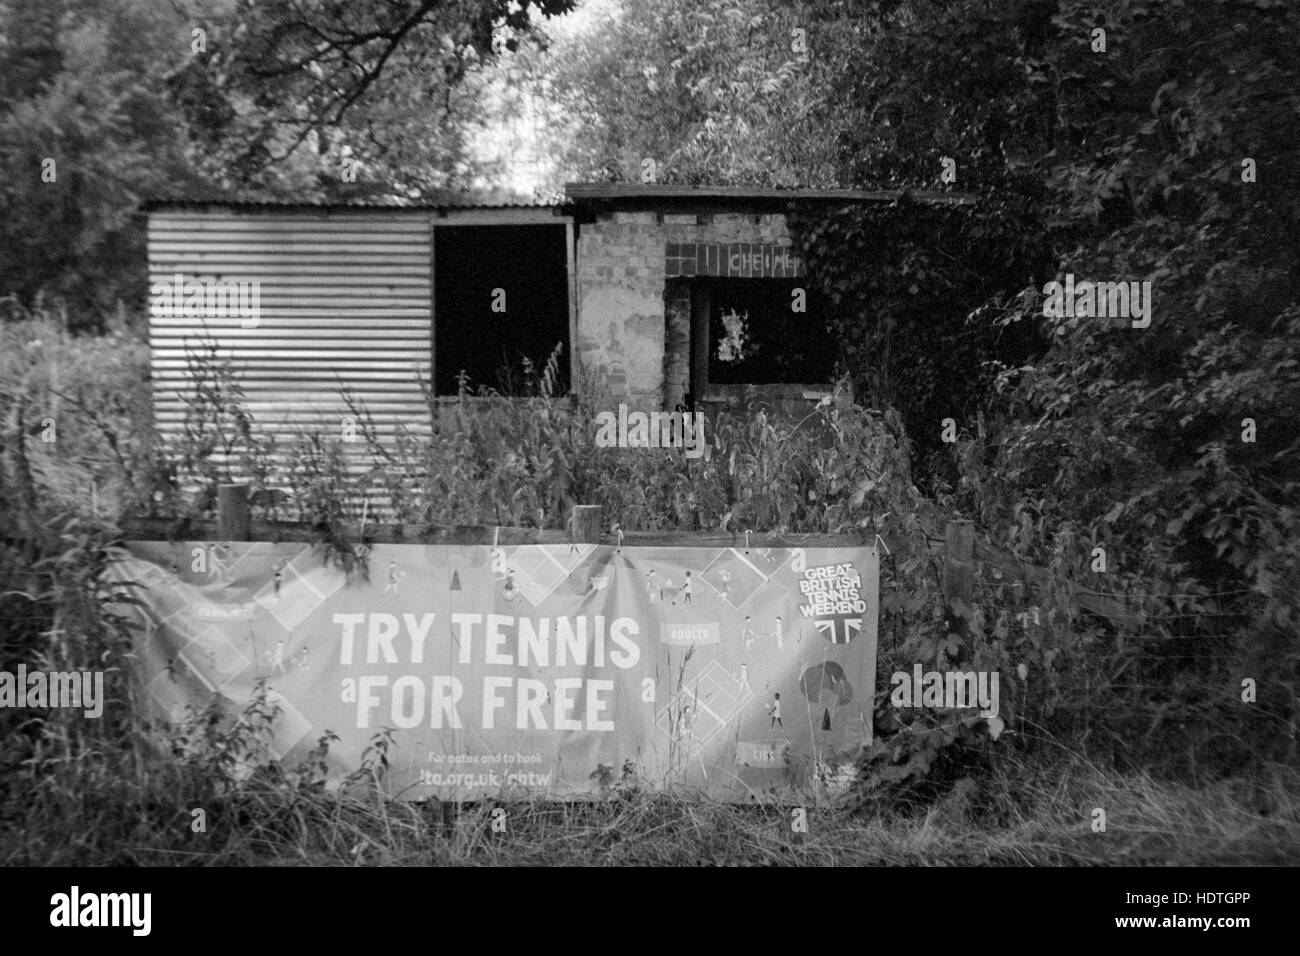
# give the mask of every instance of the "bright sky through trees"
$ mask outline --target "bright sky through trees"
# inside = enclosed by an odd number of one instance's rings
[[[523,55],[507,54],[493,67],[483,105],[490,119],[470,141],[471,151],[492,172],[483,174],[475,186],[493,193],[504,192],[526,201],[555,199],[567,176],[557,159],[547,147],[549,127],[558,119],[554,105],[545,95],[543,60],[530,52]],[[576,38],[607,28],[607,19],[619,16],[623,0],[585,0],[575,12],[548,20],[535,13],[533,18],[553,41],[552,55],[563,56],[564,48]]]

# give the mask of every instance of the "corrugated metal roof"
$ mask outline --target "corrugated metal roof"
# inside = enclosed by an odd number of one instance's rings
[[[729,203],[831,202],[836,203],[893,202],[905,196],[920,202],[956,205],[970,205],[977,201],[973,194],[933,190],[882,189],[784,189],[737,186],[704,186],[626,183],[570,183],[565,186],[565,202],[532,202],[496,200],[472,196],[448,196],[436,201],[418,202],[367,200],[322,202],[289,200],[228,200],[217,198],[202,199],[177,197],[152,199],[144,204],[145,211],[164,209],[211,209],[215,208],[319,211],[378,210],[518,210],[561,209],[564,205],[574,203],[636,204],[652,202],[725,204]]]
[[[625,203],[664,202],[771,202],[775,201],[856,203],[863,202],[892,202],[904,196],[924,202],[958,205],[971,205],[977,200],[974,195],[964,193],[894,189],[878,190],[844,189],[784,189],[752,187],[703,186],[626,183],[570,183],[565,186],[566,197],[574,203],[593,202]]]
[[[382,210],[431,211],[450,209],[476,210],[481,209],[559,209],[561,204],[552,202],[495,202],[478,200],[472,197],[456,197],[437,202],[362,201],[320,202],[292,200],[242,200],[179,198],[154,198],[143,203],[142,209],[146,212],[174,209],[220,209],[275,210],[325,212]]]

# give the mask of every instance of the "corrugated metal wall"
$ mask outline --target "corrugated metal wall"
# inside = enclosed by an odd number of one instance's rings
[[[219,356],[233,361],[258,430],[286,436],[310,429],[338,438],[347,409],[338,392],[345,387],[364,402],[381,437],[389,438],[399,422],[411,429],[428,428],[428,411],[416,375],[429,379],[431,362],[431,267],[430,212],[419,210],[258,210],[184,207],[155,209],[149,215],[148,248],[151,288],[150,336],[155,414],[159,433],[167,439],[182,435],[186,406],[178,392],[186,386],[187,347],[199,347],[206,338],[215,339]],[[255,328],[231,308],[227,314],[172,315],[156,301],[160,286],[170,289],[180,275],[184,282],[257,282],[259,311]]]

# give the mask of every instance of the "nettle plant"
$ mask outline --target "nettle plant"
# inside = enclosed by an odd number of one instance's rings
[[[1155,460],[1160,451],[1158,434],[1136,443],[1122,437],[1130,423],[1109,433],[1062,416],[1031,429],[1010,428],[956,444],[960,484],[951,499],[974,511],[989,543],[1001,547],[1013,562],[1042,569],[1036,580],[1014,587],[1017,571],[986,560],[984,611],[1001,658],[1007,698],[1018,711],[1017,729],[1087,743],[1091,752],[1183,772],[1226,766],[1285,748],[1294,654],[1281,646],[1279,614],[1291,614],[1285,592],[1243,587],[1237,569],[1281,567],[1278,580],[1287,579],[1286,548],[1277,535],[1288,519],[1252,493],[1248,479],[1226,462],[1199,461],[1170,480]],[[1240,680],[1249,674],[1274,683],[1270,707],[1242,706]],[[1157,424],[1136,402],[1124,414]],[[1212,442],[1200,457],[1212,458]],[[1257,520],[1261,534],[1248,531]]]
[[[233,363],[219,356],[216,340],[209,339],[186,347],[186,387],[178,394],[185,407],[182,435],[172,453],[178,485],[195,490],[191,513],[210,513],[215,506],[218,484],[232,481],[235,475],[249,473],[249,466],[260,451],[253,433],[253,418],[246,408],[243,389]]]
[[[257,681],[250,697],[239,705],[215,694],[204,708],[192,706],[178,721],[150,726],[151,733],[171,756],[172,787],[184,794],[183,803],[219,805],[221,798],[256,792],[277,792],[287,795],[321,794],[330,788],[330,747],[341,738],[327,728],[308,751],[290,762],[276,758],[274,748],[274,729],[283,709],[273,700],[266,679]],[[373,797],[386,791],[390,750],[393,745],[393,728],[384,727],[373,735],[361,754],[357,767],[338,781],[336,792]]]
[[[987,625],[988,613],[978,596],[969,606],[957,600],[950,608],[943,599],[943,553],[932,547],[923,531],[912,537],[912,553],[900,561],[886,559],[882,573],[880,635],[877,671],[880,675],[907,674],[909,679],[918,664],[924,672],[981,671],[1005,676],[1005,654]],[[1010,717],[1012,704],[1003,682],[997,718],[987,719],[970,710],[956,711],[920,706],[896,708],[891,698],[893,683],[886,679],[878,687],[875,711],[875,742],[863,757],[859,793],[864,799],[926,797],[985,762]]]
[[[596,444],[595,414],[611,402],[596,389],[584,388],[582,398],[556,396],[551,388],[553,357],[524,398],[464,388],[459,402],[440,405],[428,433],[399,429],[393,440],[382,439],[363,403],[344,395],[356,441],[345,442],[338,430],[304,434],[284,449],[249,428],[247,446],[258,449],[260,487],[288,487],[293,498],[283,513],[314,524],[323,544],[349,568],[364,567],[364,552],[345,537],[344,526],[367,512],[366,498],[389,500],[393,519],[419,524],[524,526],[563,529],[574,504],[601,504],[608,526],[628,530],[738,531],[859,534],[868,543],[878,534],[906,544],[907,556],[883,562],[887,587],[882,602],[882,634],[893,636],[881,658],[903,670],[920,661],[927,669],[974,668],[1013,672],[1025,653],[996,629],[996,622],[1021,608],[998,593],[983,595],[954,619],[942,601],[942,555],[931,545],[944,516],[912,483],[912,445],[895,410],[878,413],[854,404],[845,385],[797,418],[775,408],[754,388],[735,405],[707,413],[708,454],[692,460],[679,449],[602,448]],[[940,755],[989,743],[988,723],[968,720],[946,729],[945,716],[918,712],[899,721],[883,691],[877,720],[886,743],[869,755],[868,770],[881,771],[880,784],[924,778]],[[252,419],[233,413],[238,428]]]
[[[191,356],[194,384],[178,465],[182,475],[201,484],[195,510],[210,513],[216,483],[240,474],[252,483],[253,503],[268,518],[303,520],[333,535],[366,512],[372,519],[415,523],[564,528],[574,504],[600,504],[609,523],[625,530],[741,530],[800,533],[918,534],[922,499],[910,480],[909,447],[896,414],[872,412],[855,405],[844,387],[797,419],[782,413],[753,389],[737,404],[706,415],[707,454],[691,459],[680,449],[603,448],[596,444],[596,414],[611,403],[596,389],[584,389],[581,399],[553,394],[557,354],[533,378],[532,394],[508,398],[488,389],[463,389],[460,401],[438,406],[428,431],[399,428],[393,438],[382,438],[363,402],[344,391],[342,400],[351,421],[351,442],[337,427],[302,431],[290,442],[274,432],[262,432],[245,409],[234,371],[210,354]],[[387,516],[368,510],[375,499],[387,502]]]

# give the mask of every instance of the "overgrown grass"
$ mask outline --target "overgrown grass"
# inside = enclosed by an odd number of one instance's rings
[[[1099,623],[1071,606],[1082,542],[1014,542],[1017,554],[1049,556],[1048,580],[1037,592],[980,574],[965,626],[953,627],[941,604],[942,560],[931,539],[951,507],[921,496],[911,481],[910,445],[897,415],[870,413],[844,395],[792,419],[759,398],[709,420],[709,459],[595,447],[593,416],[609,403],[591,389],[580,403],[552,396],[542,369],[526,402],[486,395],[454,407],[426,437],[409,433],[387,446],[375,441],[364,408],[356,407],[362,440],[351,448],[326,433],[278,440],[245,413],[232,371],[198,352],[187,439],[164,454],[151,440],[143,344],[126,333],[90,342],[65,337],[55,315],[41,314],[4,327],[4,454],[0,462],[2,668],[107,669],[109,702],[99,722],[61,711],[0,711],[0,862],[106,864],[491,863],[1290,863],[1300,848],[1296,769],[1258,743],[1287,739],[1286,706],[1238,702],[1233,665],[1252,627],[1250,594],[1221,609],[1202,594],[1170,593],[1131,626]],[[267,760],[257,737],[269,718],[262,701],[237,714],[215,705],[183,728],[143,725],[129,673],[132,637],[120,613],[125,590],[107,583],[117,516],[126,513],[208,516],[215,483],[239,472],[253,480],[262,517],[310,521],[331,553],[356,554],[342,524],[359,518],[362,498],[378,491],[406,522],[564,527],[572,503],[598,504],[623,529],[881,533],[908,544],[909,554],[883,562],[880,670],[977,667],[1001,671],[1006,729],[999,738],[981,720],[950,727],[939,715],[891,708],[886,680],[877,681],[876,745],[863,761],[858,785],[842,806],[811,806],[807,838],[794,839],[787,808],[719,805],[612,784],[607,798],[585,803],[510,802],[505,833],[493,833],[489,802],[463,807],[448,828],[435,809],[392,800],[382,786],[383,741],[377,741],[366,766],[337,791],[325,787],[317,761],[291,769]],[[40,442],[40,418],[59,396],[58,443]],[[79,462],[95,476],[95,496],[76,490]],[[1095,808],[1107,812],[1106,833],[1090,829]],[[1015,621],[1040,604],[1042,621]],[[206,828],[196,833],[195,809],[204,810]]]
[[[158,793],[155,800],[108,802],[109,791],[86,795],[37,791],[25,807],[25,819],[6,822],[0,864],[133,865],[871,865],[1288,865],[1300,856],[1300,781],[1293,770],[1276,768],[1260,782],[1225,781],[1198,788],[1138,774],[1107,773],[1077,758],[1033,767],[1004,765],[993,776],[926,809],[855,808],[807,809],[807,834],[792,832],[792,808],[724,804],[647,791],[623,792],[595,802],[488,801],[454,807],[385,800],[364,789],[331,793],[313,789],[290,792],[255,779],[229,795],[192,803]],[[1106,810],[1106,831],[1093,830],[1093,809]],[[205,810],[204,832],[195,832],[195,808]]]

